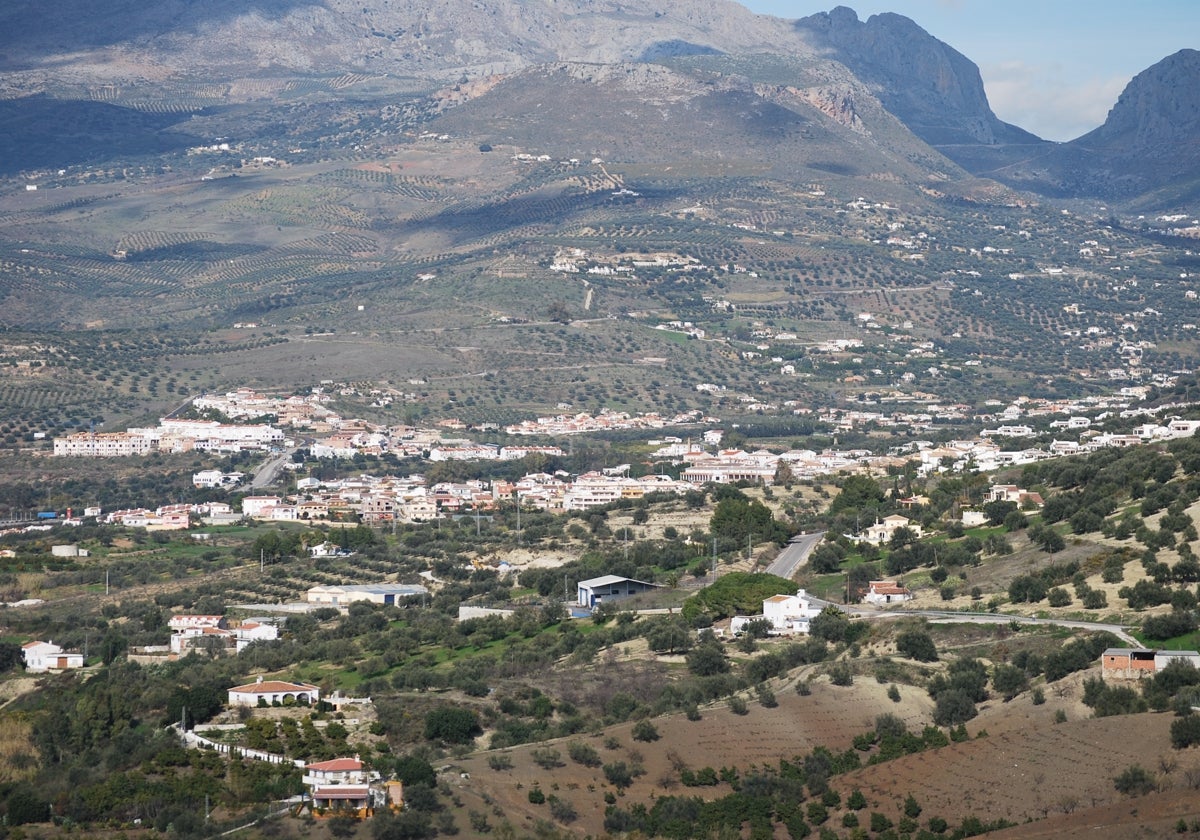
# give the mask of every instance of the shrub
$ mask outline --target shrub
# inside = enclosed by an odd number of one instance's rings
[[[867,800],[861,790],[856,788],[850,794],[847,798],[846,803],[847,808],[853,811],[861,810],[867,806]]]
[[[1048,596],[1049,605],[1052,607],[1064,607],[1069,606],[1072,602],[1071,597],[1067,590],[1061,587],[1055,587],[1049,591]]]
[[[889,686],[887,693],[888,698],[894,702],[900,702],[901,696],[897,686],[893,684]]]
[[[1114,785],[1117,791],[1125,795],[1136,796],[1147,794],[1154,790],[1155,786],[1154,780],[1150,773],[1139,765],[1135,764],[1128,767],[1114,779]]]
[[[561,754],[558,750],[546,747],[533,750],[531,755],[535,763],[542,768],[548,770],[563,766],[561,759]]]
[[[630,786],[633,781],[633,774],[629,766],[623,761],[618,761],[612,763],[603,765],[602,770],[607,781],[617,787],[622,788]]]
[[[539,788],[535,786],[528,791],[527,797],[529,802],[533,804],[542,804],[546,801],[546,797],[543,791]]]
[[[746,715],[749,710],[745,700],[739,696],[734,696],[730,698],[728,705],[730,710],[737,715]]]
[[[602,763],[597,750],[590,745],[580,741],[573,741],[568,743],[567,748],[568,756],[577,763],[589,767],[599,767]]]
[[[1193,745],[1200,744],[1200,715],[1188,714],[1173,721],[1171,726],[1170,733],[1172,744],[1176,749],[1183,749]]]
[[[431,740],[439,740],[449,743],[469,743],[482,731],[476,714],[471,710],[452,707],[440,707],[427,713],[425,721],[425,738]]]
[[[832,683],[837,686],[845,687],[853,685],[853,674],[848,665],[844,662],[839,662],[830,667],[829,673]]]
[[[892,827],[892,821],[883,814],[878,812],[872,812],[870,816],[870,827],[872,832],[879,833],[886,831]]]
[[[756,688],[757,697],[761,705],[765,708],[774,708],[778,706],[778,701],[774,692],[765,684],[759,684]]]
[[[652,742],[658,740],[660,736],[655,726],[648,720],[642,720],[633,726],[632,736],[635,740],[645,742]]]
[[[1027,688],[1028,680],[1025,671],[1012,665],[999,664],[994,667],[992,679],[993,688],[1002,695],[1006,701],[1010,700]]]
[[[507,754],[494,754],[488,757],[488,764],[491,769],[496,771],[509,770],[514,766],[511,757]]]
[[[930,662],[937,661],[938,657],[936,647],[930,634],[922,629],[911,629],[898,634],[896,641],[897,651],[913,660],[923,662]]]
[[[563,823],[569,823],[575,820],[577,816],[577,812],[569,800],[562,799],[556,796],[549,797],[550,812],[553,818]]]

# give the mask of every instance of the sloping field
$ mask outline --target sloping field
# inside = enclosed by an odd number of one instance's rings
[[[838,778],[834,786],[845,794],[859,787],[877,810],[900,812],[904,798],[913,793],[928,815],[939,815],[954,824],[971,815],[990,820],[1001,818],[1020,823],[1065,813],[1117,805],[1111,816],[1138,806],[1114,790],[1113,778],[1133,763],[1158,773],[1161,759],[1180,758],[1169,742],[1170,714],[1142,714],[1067,722],[1006,731],[868,767]],[[1200,800],[1193,800],[1193,809],[1200,813]],[[1183,754],[1183,761],[1196,757]]]
[[[631,738],[632,723],[607,728],[602,735],[583,735],[546,744],[525,746],[506,751],[514,766],[509,770],[489,770],[486,753],[476,754],[455,765],[471,777],[460,784],[468,808],[481,809],[484,798],[492,800],[518,826],[531,820],[547,818],[546,806],[530,805],[527,790],[535,785],[571,802],[580,816],[570,829],[581,835],[603,831],[604,790],[611,790],[600,767],[589,768],[573,762],[567,755],[567,742],[578,739],[596,748],[603,763],[621,761],[642,763],[646,771],[619,799],[622,809],[638,801],[652,806],[654,796],[683,795],[718,798],[731,792],[728,783],[712,787],[682,788],[676,765],[698,770],[706,766],[747,768],[756,764],[777,767],[780,758],[792,759],[822,744],[836,751],[848,749],[854,736],[873,727],[877,714],[892,713],[903,719],[910,729],[920,730],[930,719],[932,704],[923,690],[902,688],[902,701],[896,704],[886,697],[887,686],[861,679],[850,688],[838,688],[824,682],[814,684],[811,696],[797,696],[790,685],[776,687],[779,704],[775,709],[764,708],[751,698],[748,715],[736,716],[721,704],[702,710],[702,720],[689,721],[682,715],[652,719],[661,737],[653,743],[640,743]],[[560,751],[564,766],[547,770],[533,763],[532,750],[548,746]],[[621,742],[618,749],[607,749],[603,742],[611,736]]]

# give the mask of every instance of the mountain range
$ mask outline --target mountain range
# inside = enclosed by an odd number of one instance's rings
[[[531,119],[523,130],[564,131],[563,113],[573,125],[601,114],[591,104],[643,114],[664,101],[700,103],[716,124],[741,122],[748,108],[762,143],[799,142],[804,133],[848,130],[834,166],[860,159],[864,149],[952,179],[968,174],[1046,195],[1169,207],[1194,197],[1198,188],[1197,128],[1200,118],[1200,53],[1184,49],[1133,78],[1101,127],[1069,143],[1051,143],[998,119],[991,110],[977,66],[900,14],[878,14],[864,21],[845,6],[794,21],[753,14],[732,0],[451,0],[401,3],[388,0],[216,0],[209,2],[122,0],[67,0],[52,19],[41,2],[13,0],[0,9],[0,89],[11,105],[41,94],[57,99],[104,99],[104,91],[140,92],[185,86],[206,91],[201,104],[230,104],[263,98],[261,80],[351,74],[419,88],[450,88],[437,107],[472,105],[452,122],[464,129],[475,112],[496,123],[501,112],[535,100],[554,120]],[[662,146],[662,133],[640,119],[597,153],[643,153]],[[177,126],[155,124],[150,131],[174,132]],[[717,144],[689,133],[689,141]]]

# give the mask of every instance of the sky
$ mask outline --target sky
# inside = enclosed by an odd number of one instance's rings
[[[993,112],[1000,118],[1051,141],[1073,140],[1100,125],[1128,82],[1136,74],[1183,48],[1200,49],[1200,0],[940,0],[896,0],[888,1],[828,0],[824,5],[807,0],[738,0],[752,11],[793,20],[842,5],[855,9],[861,21],[883,11],[904,15],[978,65]]]

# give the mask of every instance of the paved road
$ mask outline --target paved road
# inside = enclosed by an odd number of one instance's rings
[[[1007,624],[1011,623],[1053,625],[1093,631],[1105,631],[1113,634],[1123,641],[1139,648],[1142,644],[1129,634],[1122,626],[1118,625],[1062,619],[1037,618],[995,613],[978,613],[930,610],[904,610],[882,611],[867,607],[852,606],[838,606],[843,612],[869,619],[921,616],[926,618],[932,623],[952,623]]]
[[[801,534],[796,536],[784,547],[775,560],[767,569],[766,572],[790,580],[796,573],[800,566],[806,562],[809,555],[824,537],[824,532],[816,532],[812,534]]]
[[[256,468],[250,485],[251,489],[258,490],[266,488],[274,483],[284,463],[290,460],[296,448],[292,447],[270,456]]]

